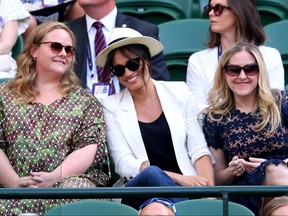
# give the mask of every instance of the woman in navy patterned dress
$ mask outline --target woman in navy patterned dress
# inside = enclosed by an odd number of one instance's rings
[[[102,168],[107,155],[105,124],[101,105],[97,99],[78,85],[78,79],[73,71],[75,39],[72,32],[63,23],[47,22],[36,27],[26,40],[24,48],[18,60],[18,71],[14,80],[0,85],[0,187],[17,187],[24,188],[28,187],[39,188],[47,187],[62,188],[67,187],[71,188],[105,186],[109,178]],[[22,212],[33,212],[41,215],[54,206],[73,201],[73,200],[52,199],[40,200],[24,200],[0,200],[0,215],[16,215]]]
[[[216,159],[215,170],[215,181],[217,185],[288,185],[288,170],[287,166],[288,150],[288,97],[286,93],[276,89],[272,90],[269,87],[268,75],[262,55],[257,47],[248,43],[238,43],[225,52],[220,60],[215,77],[215,82],[209,94],[209,100],[210,106],[206,109],[204,117],[203,128],[208,145]],[[238,202],[248,207],[257,214],[261,203],[261,199],[256,197],[251,198],[233,197],[231,200]]]

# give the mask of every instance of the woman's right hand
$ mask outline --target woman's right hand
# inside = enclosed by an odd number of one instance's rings
[[[228,166],[229,172],[230,170],[231,175],[239,177],[240,176],[245,172],[245,168],[243,164],[240,159],[236,156],[235,155],[229,163]]]

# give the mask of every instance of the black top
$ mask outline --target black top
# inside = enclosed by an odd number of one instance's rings
[[[169,171],[177,173],[182,174],[178,165],[176,158],[172,140],[169,126],[165,116],[163,112],[158,119],[153,122],[149,123],[139,122],[139,125],[142,137],[146,150],[149,159],[150,165],[154,165],[166,171]]]

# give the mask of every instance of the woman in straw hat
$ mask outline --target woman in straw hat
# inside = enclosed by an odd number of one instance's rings
[[[138,32],[129,28],[115,28],[110,35],[110,44],[97,56],[96,61],[99,66],[103,67],[106,73],[109,69],[118,78],[120,83],[126,88],[119,94],[110,96],[101,100],[104,107],[104,113],[107,129],[108,148],[115,164],[116,172],[120,175],[120,179],[115,185],[136,186],[201,186],[214,185],[214,179],[211,153],[208,148],[201,128],[197,120],[197,116],[200,111],[194,97],[189,92],[187,85],[183,82],[174,82],[156,81],[150,78],[151,64],[150,59],[162,51],[163,47],[160,42],[150,37],[143,36]],[[143,200],[136,200],[123,199],[122,202],[138,209]],[[174,202],[184,199],[170,199]]]

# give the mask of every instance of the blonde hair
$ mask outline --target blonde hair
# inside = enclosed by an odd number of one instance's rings
[[[16,95],[19,102],[23,103],[27,103],[33,101],[40,94],[35,88],[36,77],[35,60],[29,51],[33,48],[37,47],[42,40],[45,35],[53,30],[58,29],[62,29],[66,31],[70,36],[72,40],[72,46],[75,46],[76,42],[75,37],[73,33],[65,24],[58,22],[46,22],[37,26],[30,34],[25,41],[24,47],[22,51],[17,60],[17,64],[18,68],[17,71],[16,76],[9,84],[8,82],[7,88],[9,89]],[[76,75],[74,71],[74,66],[75,57],[73,56],[70,66],[60,80],[60,88],[65,97],[69,93],[74,86],[79,84],[79,80]]]
[[[280,90],[271,90],[269,84],[268,73],[261,53],[257,46],[251,43],[240,42],[235,44],[226,51],[222,56],[218,64],[216,71],[214,80],[214,84],[212,88],[208,94],[208,101],[210,105],[206,110],[208,117],[215,121],[220,121],[226,115],[230,115],[230,111],[235,108],[235,103],[233,91],[229,87],[225,77],[226,77],[226,73],[224,67],[228,64],[231,57],[236,53],[241,51],[245,51],[253,55],[258,65],[259,69],[259,74],[258,85],[256,89],[256,104],[262,118],[262,121],[255,127],[255,131],[259,131],[264,129],[265,127],[269,125],[268,133],[270,133],[274,130],[281,125],[281,116],[280,112],[281,106],[281,94]],[[218,114],[219,117],[216,118],[214,114]]]
[[[280,197],[276,197],[274,198],[265,205],[262,212],[262,215],[269,216],[271,216],[274,211],[280,207],[282,207],[288,205],[288,196],[282,196]]]

